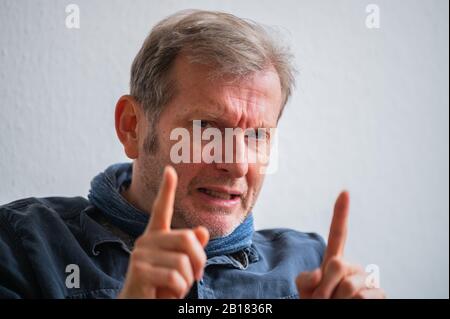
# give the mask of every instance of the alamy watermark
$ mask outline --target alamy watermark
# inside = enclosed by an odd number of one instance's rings
[[[378,265],[374,264],[370,264],[365,267],[365,272],[368,273],[365,282],[366,287],[370,289],[375,288],[380,288],[380,269]]]
[[[65,11],[67,14],[65,21],[65,24],[66,28],[71,29],[79,29],[80,27],[80,9],[78,5],[76,4],[70,4],[65,7]]]
[[[192,120],[192,131],[182,127],[177,127],[170,132],[170,141],[178,141],[171,147],[170,154],[170,159],[174,164],[183,163],[237,163],[258,164],[260,168],[258,173],[265,174],[270,174],[275,172],[278,167],[278,138],[276,128],[249,128],[244,130],[240,127],[232,128],[225,128],[211,127],[202,126],[207,122],[200,120]]]
[[[76,288],[80,288],[80,269],[78,265],[74,264],[68,264],[65,269],[65,273],[69,273],[66,277],[65,284],[68,289]]]
[[[369,13],[366,17],[365,24],[368,29],[379,29],[380,27],[380,9],[378,5],[376,4],[368,4],[365,9],[366,13]]]

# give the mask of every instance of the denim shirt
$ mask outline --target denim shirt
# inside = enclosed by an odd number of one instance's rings
[[[62,197],[50,197],[46,198],[28,198],[19,200],[0,207],[0,298],[115,298],[123,286],[133,242],[127,235],[101,221],[99,210],[83,197],[66,198]],[[320,266],[325,248],[325,243],[319,235],[312,233],[304,233],[288,229],[271,229],[254,232],[252,246],[232,255],[213,257],[207,260],[203,278],[194,284],[186,298],[299,298],[294,279],[300,272],[312,270]]]

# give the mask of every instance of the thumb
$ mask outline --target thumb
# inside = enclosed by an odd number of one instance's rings
[[[205,247],[207,244],[209,240],[209,232],[206,228],[202,226],[198,226],[193,230],[197,238],[203,247]]]

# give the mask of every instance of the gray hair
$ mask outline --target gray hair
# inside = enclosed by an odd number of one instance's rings
[[[258,71],[264,70],[272,65],[279,75],[283,98],[280,115],[291,94],[294,84],[294,69],[291,63],[292,56],[287,48],[277,43],[269,33],[269,29],[249,20],[245,20],[228,13],[196,10],[186,10],[174,14],[164,19],[155,26],[145,40],[131,67],[130,94],[135,97],[151,120],[155,121],[164,107],[176,93],[176,80],[170,77],[171,66],[181,51],[186,54],[191,62],[212,65],[216,73],[230,75],[234,78],[241,78]]]

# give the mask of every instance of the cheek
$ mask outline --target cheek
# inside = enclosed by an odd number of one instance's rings
[[[260,173],[260,171],[261,165],[254,164],[250,164],[248,170],[246,177],[249,190],[253,195],[253,193],[257,194],[261,188],[265,177],[265,175]]]
[[[178,175],[178,181],[177,188],[181,194],[179,195],[184,195],[188,193],[191,186],[192,182],[202,171],[200,165],[198,165],[187,163],[173,164],[169,162],[175,169]]]

